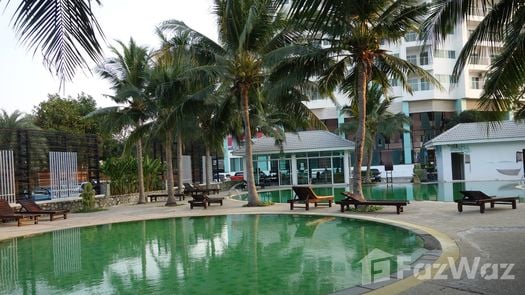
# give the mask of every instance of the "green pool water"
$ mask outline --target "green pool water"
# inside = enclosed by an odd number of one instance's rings
[[[453,201],[462,197],[459,191],[464,190],[480,190],[489,195],[500,196],[519,196],[521,202],[525,202],[525,186],[518,181],[486,181],[482,182],[465,182],[443,183],[424,183],[420,184],[404,183],[363,185],[363,193],[366,198],[372,200],[380,200],[384,199],[391,200],[441,201]],[[275,203],[286,203],[293,195],[291,188],[285,188],[258,192],[262,201],[271,201]],[[316,193],[320,195],[333,195],[336,201],[345,198],[341,193],[350,189],[340,186],[328,187],[318,187],[314,186],[313,188]],[[234,198],[241,200],[246,200],[248,194],[242,194]]]
[[[394,257],[401,255],[409,256],[420,249],[423,243],[420,237],[405,229],[382,224],[352,219],[318,216],[292,215],[230,215],[210,217],[180,218],[114,224],[57,231],[26,238],[19,238],[0,242],[0,294],[327,294],[360,284],[362,275],[362,259],[369,253],[377,249],[388,253]]]

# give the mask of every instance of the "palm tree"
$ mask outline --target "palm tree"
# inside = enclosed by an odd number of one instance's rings
[[[389,54],[386,50],[381,49],[381,42],[396,42],[409,31],[417,31],[427,10],[425,5],[418,5],[418,1],[410,0],[381,0],[377,1],[359,0],[355,1],[335,0],[298,0],[292,2],[290,12],[301,24],[308,25],[315,39],[331,41],[330,52],[335,62],[320,78],[321,85],[327,89],[337,85],[340,91],[351,99],[354,93],[358,108],[358,126],[355,138],[355,158],[353,177],[353,193],[362,196],[361,170],[366,129],[366,108],[367,86],[370,81],[374,80],[386,89],[389,85],[389,79],[398,79],[407,92],[413,91],[407,82],[407,75],[416,75],[436,85],[440,85],[430,74],[415,65]]]
[[[15,2],[19,2],[14,13],[12,25],[21,43],[33,50],[42,52],[45,66],[58,76],[62,84],[67,80],[72,80],[78,67],[89,68],[85,56],[94,61],[99,61],[102,56],[102,49],[97,38],[104,38],[101,28],[92,12],[91,3],[95,2],[100,5],[100,0],[35,0],[13,1],[8,0],[6,6]]]
[[[385,94],[379,85],[372,82],[367,91],[366,120],[366,133],[365,146],[367,162],[367,169],[365,179],[366,182],[370,182],[371,172],[371,167],[373,152],[376,148],[376,138],[379,134],[387,138],[405,130],[404,126],[410,123],[409,117],[402,113],[392,114],[389,109],[395,97],[391,97]],[[339,129],[344,132],[350,132],[354,133],[357,130],[358,122],[354,119],[360,117],[355,99],[352,105],[343,108],[342,111],[348,113],[353,120],[342,125]]]
[[[472,54],[477,53],[477,47],[483,44],[490,44],[496,55],[491,64],[487,73],[482,95],[480,99],[481,107],[486,110],[509,111],[516,110],[516,118],[525,119],[525,104],[521,101],[524,97],[525,73],[523,66],[525,62],[525,16],[525,7],[522,0],[503,0],[499,1],[485,0],[474,1],[450,0],[432,1],[430,16],[424,24],[425,39],[432,39],[436,42],[443,41],[450,30],[455,24],[468,19],[473,11],[481,10],[485,16],[470,36],[458,57],[454,70],[454,76],[459,77]],[[501,48],[500,52],[495,51]]]
[[[252,157],[252,133],[254,129],[251,116],[268,98],[269,93],[275,94],[275,99],[291,95],[307,85],[300,86],[300,82],[304,82],[309,71],[294,75],[290,73],[292,63],[287,64],[288,70],[284,66],[278,67],[282,62],[298,56],[299,48],[292,44],[302,36],[288,28],[283,13],[279,12],[279,0],[215,0],[215,6],[214,11],[218,17],[220,45],[190,28],[180,21],[172,20],[164,22],[160,27],[164,31],[186,32],[198,44],[198,48],[214,61],[214,65],[200,68],[217,76],[220,83],[217,87],[219,93],[225,95],[223,103],[231,107],[239,113],[242,119],[242,130],[237,129],[236,135],[242,134],[245,140],[245,152],[247,185],[248,191],[248,206],[256,206],[259,202],[259,197],[255,185]],[[297,67],[302,69],[307,68],[307,63],[294,63]],[[279,74],[282,80],[274,85],[269,81],[277,81],[275,75]],[[239,127],[239,120],[233,119],[235,127]],[[292,85],[297,86],[291,93]]]
[[[16,109],[13,113],[9,114],[4,110],[2,108],[0,115],[0,129],[39,129],[34,123],[32,117],[23,113]]]
[[[156,115],[148,126],[154,133],[165,137],[165,149],[167,165],[167,186],[168,195],[167,206],[176,205],[173,189],[174,185],[172,155],[173,136],[175,135],[177,143],[178,185],[179,194],[182,191],[183,160],[182,156],[183,130],[192,130],[195,125],[194,114],[199,108],[192,104],[199,95],[198,88],[205,83],[201,80],[207,78],[194,74],[193,70],[197,64],[193,52],[191,40],[187,34],[179,34],[169,39],[158,30],[162,45],[155,55],[150,88],[155,98],[156,106]]]
[[[127,104],[124,106],[119,106],[104,108],[91,113],[91,116],[98,116],[103,118],[106,122],[105,126],[117,132],[130,128],[138,129],[151,115],[151,103],[146,90],[149,81],[150,61],[150,55],[147,48],[138,46],[132,38],[127,45],[120,41],[116,41],[120,46],[120,50],[114,47],[109,47],[115,56],[106,60],[103,64],[96,69],[101,77],[111,82],[112,86],[111,89],[116,93],[110,96],[113,101],[120,104]],[[131,144],[135,144],[136,150],[139,190],[139,204],[143,204],[147,201],[145,199],[143,165],[142,138],[129,137],[126,145],[128,148]]]

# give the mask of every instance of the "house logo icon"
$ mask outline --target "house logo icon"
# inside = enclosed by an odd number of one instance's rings
[[[361,265],[362,285],[365,285],[389,280],[390,279],[392,259],[393,255],[376,248],[374,249],[359,261]]]

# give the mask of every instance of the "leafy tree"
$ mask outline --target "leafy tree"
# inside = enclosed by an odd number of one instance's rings
[[[111,82],[114,95],[110,96],[112,100],[122,105],[121,106],[109,107],[97,110],[89,114],[88,117],[101,118],[110,131],[115,132],[120,132],[130,128],[134,129],[140,127],[144,121],[148,119],[151,114],[152,108],[151,100],[146,90],[149,81],[150,69],[149,63],[150,59],[150,55],[145,47],[138,46],[132,38],[127,45],[120,41],[116,41],[120,46],[120,50],[114,47],[110,47],[114,57],[108,59],[96,69],[101,77]],[[137,138],[132,137],[127,139],[127,147],[135,143],[138,162],[139,205],[146,203],[145,194],[143,168],[142,136]]]
[[[367,87],[368,83],[373,80],[386,89],[390,86],[389,79],[399,80],[406,91],[413,92],[407,81],[407,75],[415,75],[436,85],[440,85],[429,73],[415,65],[392,55],[385,50],[381,48],[381,42],[396,42],[408,32],[417,31],[427,12],[426,5],[419,5],[418,1],[410,0],[383,0],[375,1],[359,0],[355,1],[335,0],[298,0],[292,2],[290,12],[301,23],[308,26],[313,37],[317,39],[330,41],[329,56],[334,59],[334,64],[320,76],[322,86],[328,89],[338,86],[340,91],[351,99],[355,97],[358,108],[359,121],[355,139],[355,158],[353,177],[353,193],[362,197],[361,170],[366,132],[366,109]]]
[[[487,73],[482,95],[480,99],[482,109],[501,111],[516,111],[515,118],[520,119],[525,119],[525,105],[522,100],[524,96],[525,74],[524,64],[525,52],[525,6],[522,0],[503,0],[499,1],[487,0],[472,1],[468,0],[440,0],[432,1],[431,12],[424,24],[425,40],[433,39],[436,45],[445,40],[446,36],[455,24],[467,20],[474,10],[482,11],[485,16],[470,36],[463,48],[454,67],[454,76],[459,77],[470,57],[478,51],[477,47],[489,44],[492,51],[496,56],[492,61]]]
[[[373,153],[376,148],[376,139],[377,135],[381,135],[387,138],[405,130],[404,126],[410,123],[409,117],[402,113],[393,114],[389,110],[391,104],[396,97],[383,96],[384,92],[380,86],[372,82],[367,90],[366,121],[366,131],[365,148],[367,155],[367,169],[365,181],[371,183],[371,166]],[[354,100],[352,105],[343,108],[343,111],[348,113],[352,120],[348,123],[343,124],[340,128],[341,131],[347,132],[349,131],[353,133],[357,130],[359,113],[356,101]]]
[[[87,133],[94,134],[98,133],[98,126],[96,121],[91,118],[85,118],[85,116],[96,109],[96,102],[91,96],[81,93],[74,99],[70,97],[62,98],[58,94],[48,95],[48,100],[42,102],[37,106],[34,107],[33,112],[34,121],[36,125],[45,130],[59,131],[77,134],[85,134]]]
[[[292,63],[291,59],[301,57],[305,52],[304,46],[295,45],[296,41],[301,40],[302,35],[288,27],[283,13],[279,12],[279,4],[283,1],[261,0],[242,1],[238,0],[215,0],[214,11],[218,18],[219,28],[219,44],[200,34],[179,21],[173,20],[164,22],[161,26],[162,30],[189,34],[203,54],[213,61],[212,65],[199,69],[216,76],[218,82],[216,95],[221,96],[220,108],[223,114],[227,113],[225,106],[229,107],[231,111],[228,115],[231,124],[227,127],[235,129],[234,134],[239,138],[244,136],[248,195],[248,206],[256,206],[260,201],[255,185],[252,157],[252,133],[257,126],[252,123],[252,118],[266,105],[269,96],[285,105],[284,101],[294,102],[289,108],[301,109],[301,114],[306,113],[300,99],[296,94],[304,90],[310,86],[309,91],[314,92],[311,84],[305,82],[308,75],[314,67],[308,67],[308,60]]]
[[[98,38],[103,37],[102,31],[92,11],[91,3],[95,2],[100,5],[100,0],[25,0],[15,1],[5,0],[7,6],[18,1],[12,20],[12,24],[21,43],[35,52],[41,51],[44,58],[44,64],[52,73],[57,75],[62,83],[73,78],[77,68],[82,66],[89,68],[85,56],[94,61],[98,61],[102,55],[102,50]]]

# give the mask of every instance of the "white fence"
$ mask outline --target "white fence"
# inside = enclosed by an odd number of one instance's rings
[[[50,190],[52,199],[72,197],[78,197],[80,192],[79,191],[77,176],[77,152],[49,152],[49,160],[51,184]]]
[[[14,166],[14,156],[12,150],[0,150],[0,198],[4,199],[11,203],[16,203],[16,191],[15,187]]]

